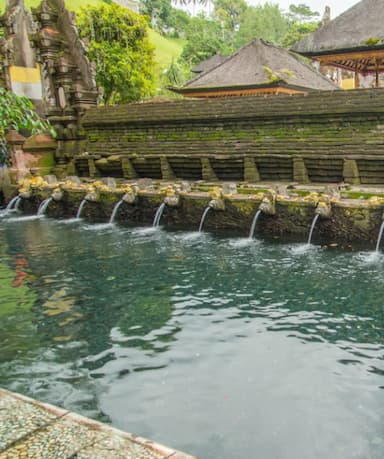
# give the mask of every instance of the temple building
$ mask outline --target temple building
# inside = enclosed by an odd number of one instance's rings
[[[384,69],[384,0],[362,0],[335,19],[326,23],[319,29],[291,47],[293,51],[317,61],[323,66],[330,66],[354,72],[355,76],[355,89],[361,85],[360,78],[372,75],[373,86],[380,86],[380,74]]]
[[[221,54],[219,50],[217,53],[200,63],[191,69],[191,72],[198,74],[204,73],[210,70],[223,62],[226,58],[226,57]]]
[[[206,70],[206,62],[201,67],[200,74],[188,82],[181,88],[171,87],[170,90],[188,97],[205,98],[252,95],[305,94],[311,91],[322,90],[335,90],[339,88],[309,64],[300,56],[283,48],[260,39],[256,39],[223,60],[219,58],[217,64]]]

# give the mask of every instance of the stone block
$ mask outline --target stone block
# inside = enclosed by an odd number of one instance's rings
[[[260,180],[260,176],[258,168],[254,158],[252,157],[245,157],[244,160],[244,180],[248,182],[259,182]]]
[[[301,157],[296,157],[294,158],[293,159],[293,177],[294,181],[301,183],[309,183],[310,181],[309,179],[307,170],[304,159]]]
[[[168,157],[162,156],[160,158],[160,163],[162,178],[165,180],[171,180],[175,179],[175,175],[171,166],[167,158]]]
[[[206,158],[201,158],[202,176],[204,181],[217,181],[218,179],[211,165],[209,158],[205,157]]]
[[[360,175],[358,165],[356,161],[351,159],[344,159],[343,168],[343,178],[344,182],[352,184],[356,184],[355,185],[360,183]]]
[[[123,173],[123,177],[126,179],[133,179],[137,178],[137,175],[133,165],[130,159],[126,157],[122,157],[121,162],[122,169]]]

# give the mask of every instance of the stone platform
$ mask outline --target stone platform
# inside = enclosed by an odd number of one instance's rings
[[[122,431],[54,406],[42,403],[21,395],[0,388],[0,459],[76,459],[197,459],[188,455]]]

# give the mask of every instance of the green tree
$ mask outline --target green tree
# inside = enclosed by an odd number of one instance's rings
[[[281,41],[281,44],[286,47],[291,47],[295,43],[299,41],[309,34],[317,30],[321,23],[316,19],[319,15],[319,13],[311,10],[309,6],[302,4],[295,5],[291,4],[289,8],[289,12],[286,14],[289,21],[289,28]]]
[[[149,41],[147,30],[148,26],[145,18],[130,11],[116,4],[89,7],[81,11],[78,22],[81,37],[88,39],[88,56],[96,65],[96,82],[103,89],[102,102],[108,104],[131,102],[153,95],[155,90],[154,77],[154,67],[153,48]]]
[[[296,23],[292,24],[287,32],[283,38],[282,37],[281,44],[285,47],[290,48],[295,43],[296,43],[302,39],[307,35],[316,31],[319,27],[319,23],[311,22],[306,23]]]
[[[34,108],[30,100],[24,97],[20,97],[11,92],[10,92],[0,86],[0,164],[7,163],[6,133],[11,130],[22,131],[20,130],[25,130],[33,134],[48,131],[54,136],[54,133],[48,122],[42,120],[34,110]]]
[[[220,23],[211,20],[202,15],[197,16],[192,18],[186,32],[186,38],[187,42],[182,51],[181,58],[189,67],[193,66],[210,57],[220,50],[226,54],[228,51],[228,47],[223,38]]]
[[[289,26],[289,21],[280,8],[279,5],[267,2],[263,5],[248,8],[242,18],[239,30],[235,37],[235,44],[237,48],[249,42],[255,38],[261,38],[275,43],[279,43],[288,30]]]
[[[166,33],[175,38],[185,38],[187,28],[190,22],[191,18],[189,14],[181,10],[176,8],[172,8],[171,14],[168,20],[167,26],[171,29]]]
[[[289,7],[289,11],[287,15],[288,19],[293,23],[301,23],[310,22],[321,15],[317,12],[311,10],[310,7],[305,4],[300,4],[296,5],[292,4]]]
[[[230,37],[234,37],[233,36],[240,26],[242,17],[247,10],[248,6],[245,0],[214,0],[214,17],[220,22],[222,26],[228,33]]]
[[[170,0],[143,0],[142,3],[141,12],[149,17],[151,21],[152,28],[156,29],[162,32],[164,32],[168,25],[171,14],[173,9]]]

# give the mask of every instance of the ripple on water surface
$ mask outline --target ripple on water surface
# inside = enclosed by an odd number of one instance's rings
[[[84,225],[66,225],[42,219],[35,221],[2,221],[0,235],[0,346],[0,385],[82,413],[208,459],[263,457],[321,459],[384,458],[384,365],[383,258],[381,254],[326,251],[313,247],[214,237],[203,233],[168,233],[158,228],[120,229],[94,226],[94,231],[87,231]]]

